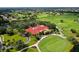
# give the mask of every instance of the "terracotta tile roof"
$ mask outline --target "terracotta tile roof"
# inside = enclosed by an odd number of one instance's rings
[[[41,32],[48,29],[48,27],[43,25],[39,25],[37,26],[28,28],[27,30],[26,28],[26,32],[29,32],[34,35],[39,33],[40,32]]]

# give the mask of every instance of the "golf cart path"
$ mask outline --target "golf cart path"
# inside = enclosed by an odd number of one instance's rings
[[[49,36],[49,35],[44,35],[41,39],[34,44],[30,46],[24,48],[17,52],[20,52],[28,48],[34,47],[35,46],[37,48],[38,52],[42,52],[41,51],[38,46],[41,41],[45,38]],[[57,27],[59,31],[60,34],[53,34],[55,33],[49,34],[52,35],[58,36],[62,38],[66,38],[62,32],[62,30]],[[0,37],[0,42],[1,40],[4,41],[4,36],[2,34]],[[25,44],[29,43],[31,39],[27,37],[26,36],[27,42]],[[11,46],[7,47],[5,48],[7,49],[13,47]]]
[[[2,34],[0,37],[0,41],[2,44],[4,40],[4,36]]]
[[[39,43],[45,38],[49,36],[49,35],[46,35],[44,36],[38,41],[34,44],[28,47],[26,47],[20,50],[19,52],[23,51],[25,49],[30,48],[35,46],[37,48],[38,52],[42,52],[41,51],[38,46]],[[64,39],[66,38],[62,32],[62,30],[58,27],[56,27],[59,31],[60,34],[53,34],[55,33],[51,34],[50,35],[52,35],[58,36]],[[28,41],[29,41],[29,40],[28,39]]]
[[[28,47],[26,47],[22,49],[19,51],[17,52],[20,52],[28,48],[34,47],[35,46],[37,48],[38,52],[42,52],[41,51],[38,46],[39,43],[45,38],[49,36],[50,35],[46,35],[44,36],[38,41],[34,44]],[[64,35],[58,34],[49,34],[52,35],[58,36],[62,38],[67,38],[63,36]]]

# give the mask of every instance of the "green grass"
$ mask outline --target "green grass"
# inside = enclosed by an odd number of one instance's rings
[[[66,13],[61,15],[53,15],[53,14],[49,16],[46,17],[39,17],[39,20],[41,20],[41,21],[48,21],[48,22],[55,23],[61,29],[63,30],[63,32],[66,36],[69,36],[73,34],[70,34],[70,30],[72,28],[72,29],[76,29],[79,32],[79,23],[76,22],[74,22],[74,19],[78,19],[79,17],[78,16],[73,14],[73,13]],[[60,20],[63,20],[64,21],[64,23],[61,23]],[[41,16],[43,15],[45,15],[45,13],[41,14]],[[47,15],[47,14],[46,14]],[[38,16],[39,16],[39,15]],[[62,29],[63,28],[63,29]]]
[[[25,52],[37,52],[39,51],[35,48],[30,48]]]
[[[55,36],[50,36],[46,38],[41,41],[39,45],[40,50],[44,52],[66,52],[71,50],[73,46],[67,39],[62,39],[61,37]]]
[[[16,52],[18,51],[14,48],[9,50],[12,52]]]
[[[16,43],[16,41],[21,40],[24,42],[26,42],[26,38],[21,36],[22,35],[17,34],[10,36],[6,34],[2,35],[4,36],[4,40],[6,43],[7,44],[8,43],[7,40],[10,40],[11,43],[13,38],[14,40],[15,38],[15,42],[12,44],[15,45]],[[36,43],[37,39],[33,36],[30,37],[30,43],[29,41],[28,46],[32,45],[32,44]],[[27,50],[28,52],[33,51],[34,52],[38,50],[35,48],[31,48]],[[18,51],[14,48],[9,50],[12,52],[14,52]]]
[[[36,40],[35,36],[31,36],[30,38],[30,42],[28,44],[29,46],[35,44],[37,42],[37,38]]]
[[[42,14],[40,13],[36,16],[39,18],[46,18],[48,15],[49,14],[43,13]]]
[[[26,42],[26,38],[21,36],[17,34],[12,36],[10,36],[6,34],[5,33],[4,38],[5,41],[15,39],[15,41],[19,40],[19,39],[23,41],[24,42]],[[31,36],[30,39],[30,43],[29,41],[28,45],[31,45],[37,42],[37,38],[36,40],[35,36]]]
[[[22,40],[24,43],[26,40],[26,38],[21,36],[22,35],[17,34],[10,36],[6,34],[2,35],[4,36],[4,39],[5,41],[15,39],[15,41]]]

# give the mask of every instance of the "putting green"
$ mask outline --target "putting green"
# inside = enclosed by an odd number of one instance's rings
[[[51,36],[53,35],[49,36],[41,41],[39,44],[39,47],[42,52],[66,52],[71,50],[73,46],[67,39],[61,39],[63,38],[56,36]]]

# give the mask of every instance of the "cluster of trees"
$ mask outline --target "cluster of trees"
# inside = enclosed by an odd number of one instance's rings
[[[35,19],[33,20],[28,20],[18,21],[14,21],[11,23],[11,27],[12,25],[14,29],[15,28],[19,30],[26,29],[30,27],[33,27],[39,25],[44,25],[49,27],[49,29],[53,29],[56,30],[56,24],[53,23],[53,24],[49,22],[45,21],[39,21]]]
[[[25,43],[21,40],[19,40],[15,43],[18,44],[16,46],[16,50],[20,50],[26,47],[28,47],[28,45],[27,44],[23,44]]]
[[[6,32],[7,26],[10,24],[8,20],[4,20],[3,17],[0,16],[0,34],[5,34]]]
[[[74,46],[70,51],[73,52],[79,52],[79,43],[75,37],[72,37],[69,39]]]
[[[74,45],[74,47],[69,51],[74,52],[79,52],[79,43],[78,45]]]
[[[69,41],[71,41],[73,45],[78,45],[79,43],[75,37],[71,37],[67,39],[69,39]]]
[[[74,29],[71,29],[70,31],[75,34],[76,34],[76,37],[79,37],[79,33]]]
[[[4,52],[2,51],[7,52],[12,52],[13,48],[15,51],[18,51],[26,47],[27,47],[29,46],[22,41],[23,40],[18,40],[16,41],[15,39],[11,39],[11,40],[4,41],[2,45],[2,47],[4,48],[0,49],[0,51]]]
[[[0,26],[0,34],[5,34],[6,32],[6,28],[2,26]]]
[[[69,30],[73,33],[76,33],[76,30],[75,29],[71,29]]]
[[[9,20],[5,21],[2,20],[2,17],[1,19],[0,22],[2,22],[0,23],[1,26],[1,23],[3,24],[6,24],[13,28],[8,28],[6,27],[7,33],[9,33],[9,32],[12,33],[14,31],[10,29],[17,29],[19,32],[24,32],[25,31],[25,29],[29,28],[31,26],[33,27],[33,26],[36,26],[38,24],[38,25],[45,25],[49,27],[49,29],[53,29],[56,30],[56,24],[53,23],[54,24],[51,23],[46,21],[39,21],[37,20],[37,13],[34,13],[34,12],[27,12],[27,13],[25,13],[24,12],[22,13],[22,12],[14,12],[14,13],[8,15],[8,17],[12,17],[13,15],[18,15],[18,13],[21,14],[25,15],[26,14],[28,17],[25,17],[24,20],[18,20],[18,19],[11,22],[9,22]],[[15,16],[15,18],[19,16]],[[2,31],[0,31],[1,33]],[[5,29],[4,29],[5,30]],[[10,30],[10,31],[9,31]],[[4,31],[5,32],[5,31]]]
[[[76,33],[76,37],[79,37],[79,33]]]
[[[77,33],[77,31],[73,29],[71,29],[71,32],[75,34],[75,36],[71,37],[68,38],[68,39],[74,46],[71,50],[71,52],[78,52],[79,50],[79,42],[77,37],[79,37],[79,33]]]
[[[37,23],[41,25],[44,25],[49,27],[49,29],[56,29],[56,24],[48,22],[49,21],[38,21]]]

